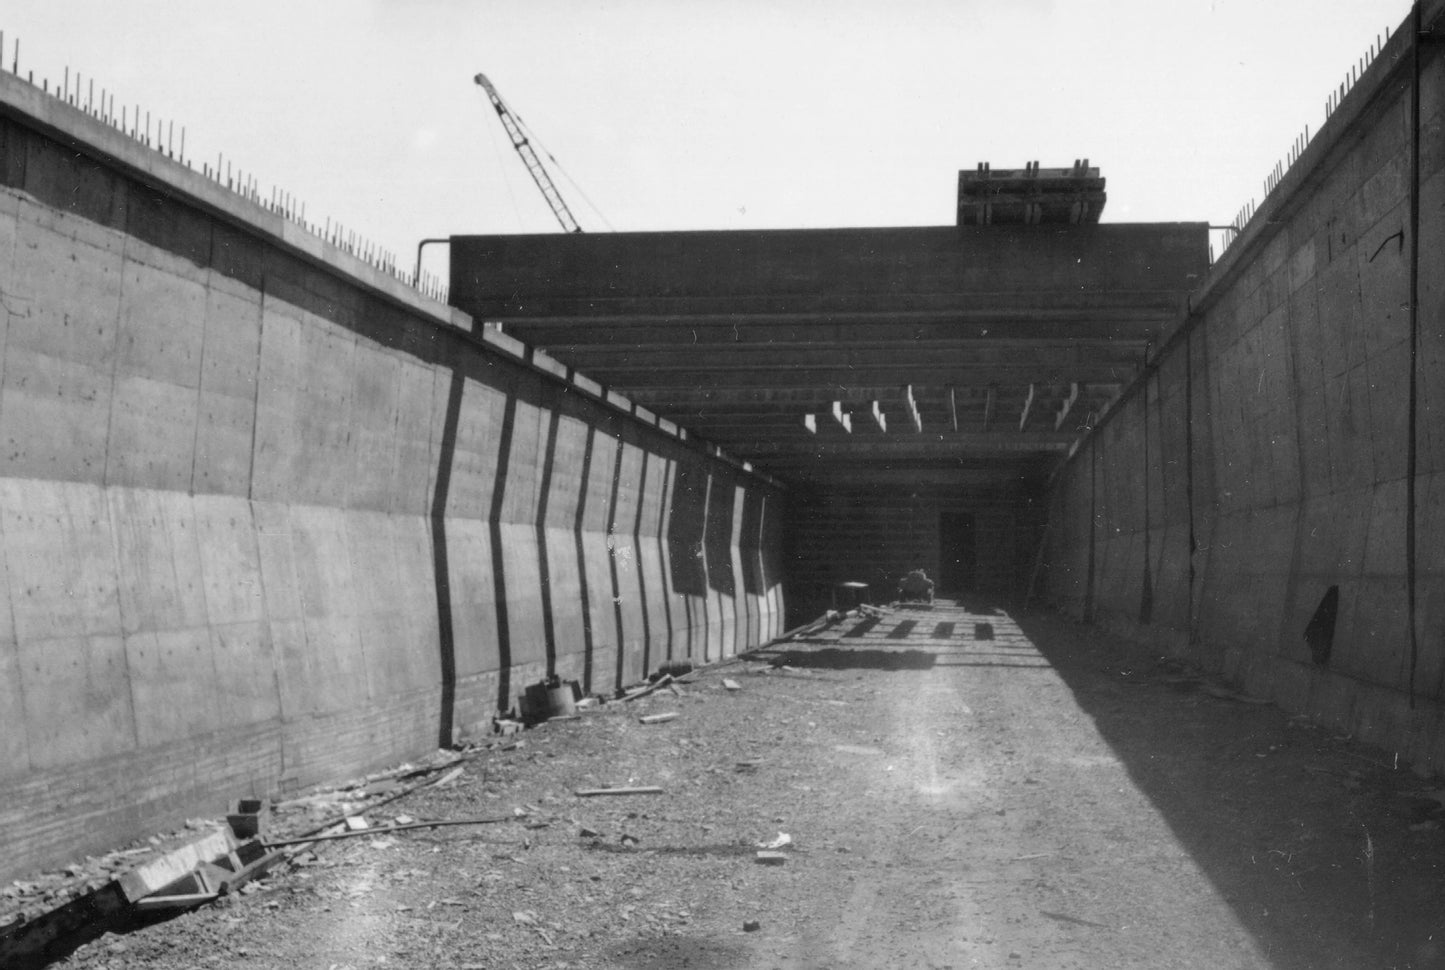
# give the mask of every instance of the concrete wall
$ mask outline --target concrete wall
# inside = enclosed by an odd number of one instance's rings
[[[666,657],[716,659],[767,639],[781,627],[776,488],[554,363],[422,296],[302,229],[8,75],[0,74],[0,834],[0,881],[224,806],[238,795],[280,792],[414,756],[481,724],[550,670],[602,692],[639,679]]]
[[[1440,719],[1445,676],[1445,390],[1445,153],[1445,50],[1422,45],[1418,244],[1412,229],[1411,31],[1408,24],[1392,39],[1191,300],[1192,310],[1151,370],[1076,453],[1052,489],[1048,592],[1064,608],[1194,656],[1290,710],[1305,712],[1397,750],[1413,762],[1445,769],[1445,728]],[[1339,593],[1334,636],[1311,644],[1304,635],[1332,587]],[[1412,515],[1419,552],[1412,651],[1406,535]],[[1411,354],[1411,261],[1419,258],[1418,355]],[[1408,402],[1412,367],[1418,384],[1418,422],[1412,427]],[[1408,462],[1412,432],[1419,449],[1411,500]]]
[[[910,488],[833,488],[791,493],[784,544],[790,625],[807,622],[833,606],[834,585],[846,581],[868,582],[873,603],[887,603],[897,598],[897,584],[910,570],[922,568],[943,593],[985,597],[994,603],[1021,595],[1036,548],[1040,508],[1027,494],[989,489],[921,485]],[[951,542],[947,518],[969,518],[974,568],[961,589],[944,589],[951,572],[942,562]]]

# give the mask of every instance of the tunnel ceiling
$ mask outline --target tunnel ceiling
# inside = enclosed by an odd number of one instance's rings
[[[452,236],[451,302],[645,407],[792,484],[1008,487],[1047,474],[1082,430],[1139,373],[1148,345],[1178,321],[1186,295],[1208,266],[1205,224],[1110,224],[1100,225]]]

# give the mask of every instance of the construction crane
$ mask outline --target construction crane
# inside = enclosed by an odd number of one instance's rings
[[[564,231],[571,233],[582,233],[582,229],[568,207],[534,151],[519,119],[512,113],[494,86],[484,74],[475,75],[475,83],[483,88],[509,136],[513,147],[521,157],[533,179]]]

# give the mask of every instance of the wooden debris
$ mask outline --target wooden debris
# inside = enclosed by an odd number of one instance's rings
[[[760,864],[777,866],[784,865],[787,861],[788,857],[786,853],[777,851],[759,850],[755,856],[755,860]]]
[[[418,822],[401,825],[392,825],[353,831],[339,832],[265,843],[269,847],[276,847],[342,839],[365,835],[380,836],[402,831],[450,826],[492,824],[511,821],[520,816],[500,816]]]
[[[547,723],[581,720],[581,715],[575,714],[564,714],[551,716],[547,719]]]
[[[155,895],[144,898],[131,905],[134,910],[143,912],[185,909],[191,909],[220,898],[218,893],[194,893],[192,894],[164,895]]]
[[[602,788],[598,789],[578,789],[574,794],[578,797],[588,797],[612,795],[630,795],[661,794],[665,791],[661,787],[649,786],[636,786],[634,787]]]
[[[663,723],[676,719],[680,716],[678,712],[667,712],[651,715],[643,716],[639,718],[640,723],[647,725]]]
[[[118,881],[120,890],[127,902],[133,902],[150,895],[191,872],[200,864],[228,854],[236,844],[228,830],[218,829],[149,861],[124,874]]]
[[[722,681],[722,686],[728,691],[740,691],[742,688],[740,683],[734,680],[725,677]]]
[[[657,681],[639,688],[629,693],[625,694],[622,698],[623,701],[632,701],[648,695],[671,684],[673,680],[672,675],[662,675]]]

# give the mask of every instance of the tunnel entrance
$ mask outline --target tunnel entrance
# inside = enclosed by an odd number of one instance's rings
[[[965,512],[941,512],[939,528],[939,592],[955,595],[971,592],[977,585],[977,563],[974,514]]]

